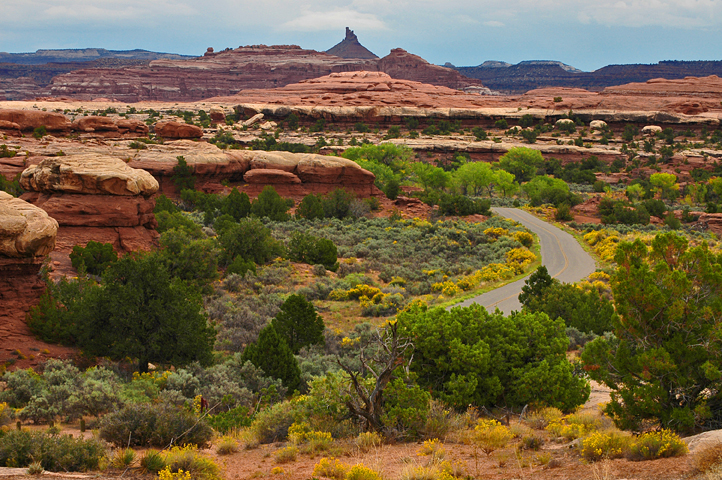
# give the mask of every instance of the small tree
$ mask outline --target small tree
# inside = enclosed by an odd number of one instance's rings
[[[323,199],[317,195],[312,193],[305,196],[299,204],[296,210],[296,216],[311,220],[325,217]]]
[[[248,216],[251,210],[251,204],[249,196],[245,192],[241,193],[235,188],[233,188],[227,197],[223,201],[221,210],[223,214],[229,215],[237,221]]]
[[[127,256],[112,265],[104,274],[102,286],[85,290],[77,308],[75,334],[83,351],[92,355],[109,357],[118,360],[129,357],[138,359],[139,371],[147,372],[149,362],[165,363],[181,365],[196,361],[208,364],[212,359],[212,349],[216,333],[208,323],[203,313],[201,296],[183,282],[172,278],[155,256],[147,254],[136,256]]]
[[[322,317],[318,315],[312,303],[306,300],[303,296],[294,294],[289,296],[280,308],[281,310],[272,321],[272,324],[278,333],[286,342],[293,353],[298,354],[300,349],[312,345],[322,345],[324,342],[324,332],[325,326]]]
[[[374,347],[379,346],[378,355],[369,354],[369,344],[362,348],[359,357],[362,367],[360,372],[337,359],[338,365],[350,376],[352,391],[346,402],[347,407],[352,415],[362,422],[365,430],[382,431],[384,426],[384,391],[393,378],[396,370],[410,360],[404,359],[413,350],[413,343],[406,337],[400,336],[397,322],[390,322],[384,330],[376,331],[371,340]],[[372,377],[371,382],[366,381],[362,376],[367,373]]]
[[[543,166],[544,162],[542,155],[538,150],[522,147],[516,147],[511,149],[499,159],[499,164],[500,168],[514,175],[516,180],[521,183],[528,181],[536,175],[538,169]]]
[[[622,242],[617,247],[615,258],[618,268],[612,279],[612,289],[620,318],[614,321],[614,340],[601,337],[586,345],[582,355],[585,368],[593,380],[606,384],[613,390],[612,400],[604,409],[620,428],[639,430],[651,419],[663,427],[686,431],[699,427],[718,429],[722,426],[722,345],[720,341],[720,320],[722,316],[722,259],[703,245],[689,249],[685,238],[671,232],[657,235],[653,241],[651,251],[639,239],[632,243]]]
[[[277,256],[283,255],[284,251],[283,245],[272,237],[270,230],[261,223],[258,219],[244,218],[237,223],[226,227],[220,236],[219,241],[223,249],[222,259],[224,266],[238,257],[255,262],[257,264],[263,264]]]
[[[283,385],[290,392],[300,389],[300,370],[293,353],[285,341],[277,332],[273,324],[268,324],[260,333],[257,341],[250,344],[244,349],[241,358],[242,363],[249,361],[255,366],[263,371],[265,375],[282,380]]]
[[[186,189],[191,190],[195,190],[195,178],[193,175],[193,170],[187,163],[187,162],[183,156],[176,157],[178,163],[173,169],[173,174],[172,179],[174,184],[179,191]]]
[[[322,264],[328,269],[335,270],[337,259],[337,247],[332,241],[324,238],[319,238],[304,232],[294,232],[288,245],[289,258],[294,261],[306,263],[311,265]]]
[[[251,205],[251,213],[259,218],[266,217],[274,221],[284,221],[288,220],[288,210],[293,204],[293,200],[282,198],[273,187],[267,184],[257,198]]]

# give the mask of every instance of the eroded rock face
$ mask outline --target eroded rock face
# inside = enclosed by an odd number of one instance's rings
[[[268,169],[256,169],[248,171],[244,176],[244,179],[247,183],[252,184],[275,185],[280,184],[302,184],[301,180],[294,174],[284,170]]]
[[[44,210],[25,201],[0,191],[0,257],[16,258],[46,256],[54,249],[58,226],[58,222],[49,216]]]
[[[29,167],[22,173],[20,181],[23,188],[30,191],[41,192],[94,194],[107,195],[137,195],[150,196],[158,190],[158,182],[146,171],[129,167],[126,163],[115,157],[96,155],[76,155],[48,158],[42,161],[37,165]]]

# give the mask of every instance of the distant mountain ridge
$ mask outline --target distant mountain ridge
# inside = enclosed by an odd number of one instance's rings
[[[712,75],[722,76],[722,61],[661,61],[655,64],[641,64],[609,65],[592,72],[584,72],[561,62],[540,60],[522,61],[516,65],[498,61],[487,61],[475,67],[457,67],[449,64],[445,65],[454,69],[465,76],[480,80],[486,87],[503,93],[518,94],[539,88],[554,87],[582,88],[594,91],[598,91],[610,86],[615,86],[635,82],[644,82],[655,78],[678,79],[689,77],[704,77]]]
[[[39,65],[52,63],[88,62],[103,59],[120,59],[150,61],[158,59],[173,59],[194,58],[193,56],[189,56],[171,53],[154,52],[140,49],[130,50],[109,50],[102,48],[83,48],[81,49],[40,49],[35,52],[15,53],[0,52],[0,63],[7,63],[27,65]]]

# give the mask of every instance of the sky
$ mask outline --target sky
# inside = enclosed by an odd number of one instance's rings
[[[655,63],[661,60],[722,60],[722,0],[369,0],[253,0],[0,0],[0,52],[30,52],[40,49],[82,48],[93,47],[117,50],[139,49],[201,56],[209,46],[217,50],[244,45],[296,44],[309,49],[326,50],[342,40],[347,26],[354,30],[362,44],[382,58],[397,46],[437,64],[448,62],[458,66],[475,66],[489,59],[517,63],[524,60],[557,60],[585,71],[591,71],[609,64]]]

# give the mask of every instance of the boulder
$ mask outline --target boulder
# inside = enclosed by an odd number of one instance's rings
[[[593,130],[602,130],[606,128],[608,124],[604,121],[600,120],[592,120],[590,123],[590,129]]]
[[[210,108],[209,114],[212,124],[225,123],[226,119],[226,115],[225,111],[222,107],[218,106],[214,106]]]
[[[265,184],[269,185],[276,184],[302,184],[301,179],[292,173],[287,171],[272,169],[254,169],[247,172],[244,176],[245,181],[250,184]]]
[[[14,197],[0,190],[0,257],[9,257],[13,258],[43,256],[49,254],[54,248],[58,227],[58,223],[43,210],[23,200]]]
[[[75,193],[86,194],[117,195],[140,195],[149,196],[156,192],[159,187],[158,183],[152,175],[146,171],[129,167],[124,161],[114,157],[99,155],[73,155],[48,158],[33,166],[29,167],[21,174],[20,183],[25,190],[40,192]]]
[[[263,113],[258,113],[242,123],[242,126],[250,126],[258,122],[263,119],[264,115]]]
[[[80,117],[72,122],[72,130],[89,133],[99,131],[118,131],[118,127],[115,122],[111,118],[99,116],[90,116],[86,117]]]
[[[648,136],[653,136],[660,132],[662,132],[662,127],[654,125],[650,125],[643,127],[641,131],[642,134]]]
[[[201,138],[203,135],[203,131],[200,127],[174,121],[160,121],[155,124],[155,134],[163,138],[174,139],[186,139]]]
[[[709,446],[716,445],[722,443],[722,430],[712,430],[696,435],[684,438],[684,440],[688,447],[690,453],[694,453],[699,450]]]
[[[302,154],[298,164],[296,172],[301,181],[305,183],[326,183],[343,185],[350,184],[373,184],[375,180],[375,175],[361,167],[353,161],[338,157],[333,157],[310,154]]]
[[[147,135],[149,131],[149,127],[143,122],[139,120],[135,119],[129,119],[121,118],[116,121],[116,124],[120,133],[134,133],[142,135]]]
[[[43,125],[48,132],[57,132],[62,133],[71,130],[71,123],[69,119],[60,113],[29,110],[6,110],[2,109],[0,112],[0,119],[9,122],[17,124],[22,131],[30,131]]]
[[[555,123],[557,126],[569,124],[575,124],[574,120],[563,118],[558,120]]]

